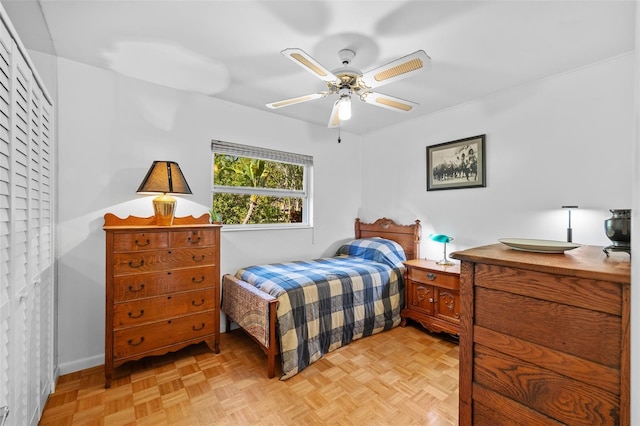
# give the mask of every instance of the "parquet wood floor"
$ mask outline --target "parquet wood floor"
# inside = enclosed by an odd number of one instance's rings
[[[331,353],[287,381],[267,378],[266,371],[266,357],[253,341],[239,330],[221,334],[221,354],[215,355],[204,345],[195,345],[177,352],[128,363],[116,369],[111,388],[104,389],[104,367],[92,368],[60,377],[54,394],[50,395],[40,422],[40,426],[59,425],[309,425],[333,424],[340,425],[457,425],[458,403],[458,345],[409,325],[358,340]]]

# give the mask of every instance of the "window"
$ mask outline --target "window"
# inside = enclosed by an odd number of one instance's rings
[[[212,145],[213,181],[212,192],[212,218],[221,221],[226,225],[241,225],[259,227],[264,225],[289,227],[311,225],[310,183],[313,164],[313,158],[309,156],[213,140]]]

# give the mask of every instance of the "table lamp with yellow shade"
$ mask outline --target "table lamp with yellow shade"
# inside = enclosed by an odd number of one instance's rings
[[[174,217],[176,204],[176,199],[167,194],[192,194],[188,184],[178,164],[172,161],[154,161],[138,189],[137,193],[158,193],[162,194],[153,199],[154,212],[156,220],[156,224],[160,226],[168,226],[172,225]]]

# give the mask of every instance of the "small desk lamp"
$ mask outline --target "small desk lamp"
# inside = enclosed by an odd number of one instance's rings
[[[446,266],[453,265],[454,263],[447,259],[446,246],[447,243],[453,240],[453,238],[443,234],[430,234],[429,237],[432,241],[444,243],[444,256],[442,260],[436,262],[436,264]]]
[[[571,217],[571,209],[576,209],[579,207],[575,205],[565,205],[567,206],[563,206],[560,208],[567,209],[568,209],[568,219],[567,238],[567,242],[572,242],[572,238]]]
[[[138,188],[137,193],[160,193],[163,194],[153,199],[153,203],[156,220],[156,224],[162,226],[168,226],[172,225],[175,213],[176,199],[166,194],[192,194],[188,184],[179,166],[176,162],[168,161],[154,161],[147,174]]]

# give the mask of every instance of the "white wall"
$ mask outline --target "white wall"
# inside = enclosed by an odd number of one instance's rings
[[[423,225],[422,257],[442,258],[442,245],[426,239],[430,232],[444,233],[454,237],[448,252],[496,242],[501,236],[561,240],[566,238],[568,213],[559,208],[563,205],[579,205],[579,209],[572,212],[573,242],[605,246],[612,243],[604,235],[603,220],[611,216],[609,209],[632,208],[633,134],[634,56],[629,54],[608,61],[494,94],[485,98],[413,120],[407,124],[382,130],[367,137],[363,154],[363,192],[362,217],[369,218],[384,214],[406,221],[419,218]],[[485,188],[426,191],[426,146],[486,133],[487,184]]]
[[[358,214],[361,186],[360,153],[361,137],[343,133],[341,145],[337,143],[334,131],[191,93],[177,91],[117,75],[111,72],[64,59],[58,59],[58,171],[59,175],[58,262],[59,361],[62,374],[104,363],[104,331],[105,259],[103,224],[103,213],[111,212],[123,217],[129,215],[152,216],[151,197],[139,197],[135,192],[153,160],[171,160],[179,162],[194,195],[178,199],[177,216],[198,215],[208,212],[210,201],[211,161],[210,140],[217,139],[306,154],[314,156],[314,229],[245,231],[222,232],[221,271],[226,273],[254,263],[316,257],[332,254],[338,241],[352,237],[354,220]]]

